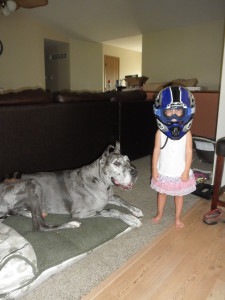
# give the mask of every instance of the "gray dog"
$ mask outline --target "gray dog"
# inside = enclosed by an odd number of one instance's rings
[[[85,218],[97,216],[119,218],[132,227],[139,227],[143,223],[136,217],[142,217],[143,215],[141,210],[129,204],[118,196],[113,195],[113,191],[112,186],[117,186],[123,189],[128,190],[132,189],[137,177],[137,169],[131,165],[128,157],[120,154],[120,144],[117,142],[115,147],[109,146],[100,158],[95,161],[91,164],[78,169],[53,172],[43,172],[27,175],[23,175],[21,181],[8,184],[0,184],[0,218],[9,215],[22,215],[32,217],[33,226],[33,230],[43,230],[41,231],[69,228],[78,227],[81,223],[74,221],[58,225],[50,225],[45,222],[43,215],[48,213],[57,214],[70,214],[72,218]],[[112,204],[125,207],[134,215],[126,214],[114,209],[105,210],[104,207],[108,204]]]

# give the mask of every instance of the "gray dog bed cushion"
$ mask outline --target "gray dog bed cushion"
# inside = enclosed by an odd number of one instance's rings
[[[8,240],[13,239],[16,233],[24,242],[31,251],[26,252],[20,260],[27,263],[28,273],[27,280],[21,263],[19,269],[12,259],[9,266],[10,272],[14,272],[15,267],[23,278],[24,274],[24,280],[18,280],[8,288],[0,281],[0,298],[7,299],[14,299],[18,296],[20,296],[28,291],[38,285],[52,275],[85,256],[89,252],[119,235],[120,234],[130,229],[130,227],[122,221],[118,219],[98,217],[76,220],[82,223],[79,228],[59,230],[48,232],[33,232],[31,219],[19,216],[13,216],[4,220],[1,226],[7,225],[7,230],[5,227],[5,232],[8,232]],[[71,221],[71,218],[67,215],[48,215],[45,221],[51,224],[56,224]],[[14,244],[14,251],[19,251],[21,248],[16,241]],[[3,273],[2,262],[4,261],[1,256],[0,267],[0,279]],[[5,236],[0,235],[0,245],[2,245],[3,239],[6,239],[6,233]],[[119,208],[122,212],[127,212],[125,209]],[[15,234],[10,237],[12,229]]]

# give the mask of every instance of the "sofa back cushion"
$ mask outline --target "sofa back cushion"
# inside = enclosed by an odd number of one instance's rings
[[[106,98],[105,93],[97,92],[86,92],[64,91],[62,92],[57,92],[53,94],[53,96],[54,102],[65,103],[77,102],[86,101],[90,102],[91,101],[105,101],[107,100],[107,96]]]
[[[89,101],[114,101],[118,102],[129,101],[146,100],[146,92],[145,92],[141,90],[125,91],[120,91],[112,90],[114,91],[98,92],[74,92],[66,91],[54,93],[53,97],[55,102],[66,103],[74,102]]]
[[[111,101],[122,102],[127,102],[134,101],[145,100],[147,97],[147,95],[145,91],[141,90],[135,90],[127,91],[125,90],[121,92],[115,92],[115,93],[111,95]]]
[[[51,93],[47,92],[40,88],[36,89],[29,89],[18,92],[11,92],[4,94],[0,94],[0,105],[8,106],[15,105],[35,104],[46,104],[52,102],[52,97]]]

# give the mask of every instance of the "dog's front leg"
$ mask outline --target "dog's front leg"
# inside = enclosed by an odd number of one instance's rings
[[[132,227],[140,227],[142,224],[140,220],[134,216],[130,214],[126,214],[121,212],[114,209],[111,209],[107,210],[103,210],[99,212],[97,216],[108,217],[120,219],[127,224]]]
[[[124,207],[134,214],[137,217],[143,217],[143,215],[142,211],[138,208],[134,206],[131,205],[118,196],[114,195],[112,196],[108,199],[108,203],[111,204]]]

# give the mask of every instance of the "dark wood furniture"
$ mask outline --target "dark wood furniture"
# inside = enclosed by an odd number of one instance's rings
[[[218,207],[216,206],[221,206],[225,207],[225,201],[220,200],[219,198],[221,190],[221,184],[223,173],[224,166],[225,148],[225,137],[223,137],[216,142],[216,155],[217,153],[216,166],[214,180],[214,184],[212,200],[211,205],[211,210],[212,210]]]

